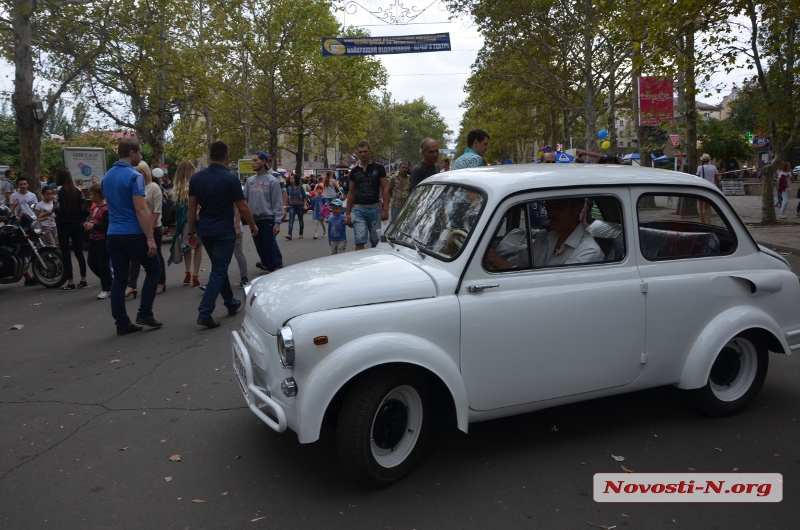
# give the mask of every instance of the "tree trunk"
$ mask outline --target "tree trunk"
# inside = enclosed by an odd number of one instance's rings
[[[304,147],[305,137],[304,124],[301,122],[297,130],[296,157],[295,174],[302,176],[304,167]]]
[[[31,16],[35,8],[34,2],[30,0],[15,0],[13,4],[13,26],[15,73],[15,90],[12,98],[12,102],[15,113],[16,128],[20,142],[21,155],[20,174],[28,178],[30,191],[40,197],[40,161],[41,139],[44,122],[43,112],[37,116],[34,112],[32,38]]]
[[[695,23],[688,24],[686,38],[685,61],[686,59],[685,77],[686,141],[686,149],[688,170],[689,174],[694,175],[697,171],[698,156],[697,149],[697,120],[696,97],[695,58]]]
[[[330,162],[327,155],[328,151],[328,138],[327,125],[323,125],[323,135],[322,139],[323,149],[323,163],[325,168],[331,167]]]
[[[211,144],[213,143],[213,137],[211,117],[211,113],[209,107],[204,107],[203,111],[206,133],[206,152],[210,153]]]
[[[608,83],[609,112],[608,123],[608,139],[612,146],[613,151],[615,155],[619,156],[619,151],[617,143],[616,122],[616,80],[615,69],[612,69],[609,74]],[[609,55],[613,55],[613,49],[611,47]]]

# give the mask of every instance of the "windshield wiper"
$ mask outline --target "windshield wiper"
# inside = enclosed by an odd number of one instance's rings
[[[424,244],[416,239],[413,235],[403,232],[402,235],[410,239],[415,249],[421,257],[424,260],[425,256],[421,250],[421,246],[422,247],[424,248]]]
[[[395,242],[399,241],[395,238],[384,234],[383,237],[384,240],[388,242],[391,246],[393,249],[395,246],[394,242]]]

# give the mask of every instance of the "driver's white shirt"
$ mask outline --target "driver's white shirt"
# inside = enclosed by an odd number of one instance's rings
[[[580,222],[575,229],[565,241],[557,252],[554,253],[558,238],[558,234],[554,231],[548,232],[545,237],[536,241],[534,245],[534,268],[567,264],[587,263],[603,261],[605,256],[597,243]]]

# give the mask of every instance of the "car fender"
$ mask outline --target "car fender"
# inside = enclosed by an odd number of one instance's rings
[[[321,360],[307,376],[298,390],[297,413],[297,432],[300,443],[311,443],[319,438],[323,417],[329,404],[341,388],[359,374],[371,368],[390,363],[402,363],[416,365],[426,369],[441,379],[449,391],[454,401],[458,428],[466,433],[468,428],[468,402],[466,389],[458,367],[451,356],[433,343],[422,338],[404,333],[388,333],[384,332],[361,337],[339,347]]]
[[[729,309],[719,314],[709,322],[699,335],[685,361],[679,382],[676,386],[683,389],[690,389],[701,388],[706,384],[713,364],[717,355],[729,340],[745,330],[752,329],[762,329],[773,335],[783,348],[783,352],[790,352],[789,346],[780,327],[767,313],[760,309],[750,306],[737,306]]]

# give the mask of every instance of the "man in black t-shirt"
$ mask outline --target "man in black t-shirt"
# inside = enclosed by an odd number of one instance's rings
[[[353,223],[355,246],[356,251],[364,249],[368,235],[373,248],[378,245],[379,239],[377,232],[381,222],[388,220],[389,198],[388,178],[384,167],[371,159],[372,150],[366,141],[357,143],[356,152],[360,163],[350,171],[350,186],[348,191],[347,208],[345,224]]]
[[[432,138],[425,138],[422,142],[420,152],[422,156],[423,160],[413,167],[410,175],[409,192],[415,188],[422,181],[431,176],[439,173],[439,169],[437,165],[439,154],[438,141]]]

